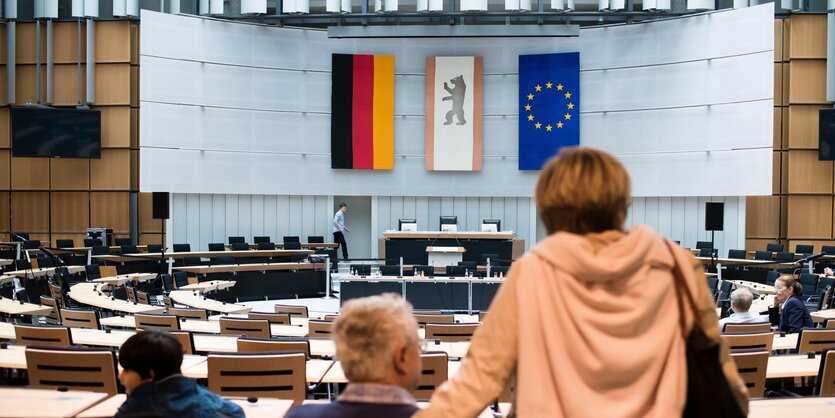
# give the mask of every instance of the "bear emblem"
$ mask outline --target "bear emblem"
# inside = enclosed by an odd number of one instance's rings
[[[449,81],[453,85],[453,89],[449,87],[447,82],[443,82],[444,89],[451,95],[442,98],[442,101],[452,100],[452,109],[446,113],[446,120],[444,125],[450,125],[452,122],[453,116],[456,116],[458,121],[456,125],[465,125],[466,123],[463,106],[466,90],[466,85],[463,78],[463,74],[456,77]]]

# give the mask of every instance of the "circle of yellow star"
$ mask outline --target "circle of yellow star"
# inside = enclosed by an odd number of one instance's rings
[[[525,109],[526,111],[530,111],[531,110],[531,106],[532,105],[529,104],[525,105]]]
[[[546,125],[546,131],[550,131],[552,130],[552,126],[550,125]]]
[[[566,120],[570,120],[571,118],[571,114],[569,113],[567,113],[564,115]]]
[[[533,100],[534,97],[533,94],[530,94],[527,96],[528,100]]]
[[[551,87],[552,89],[552,84],[551,82],[547,82],[546,84],[546,88],[550,89]]]
[[[532,114],[527,116],[528,120],[529,121],[533,121],[534,117]]]
[[[541,127],[541,123],[537,122],[535,125],[536,130],[537,129],[540,129]]]
[[[542,87],[540,85],[536,85],[535,88],[536,91],[539,92],[541,91]]]
[[[569,92],[565,93],[565,97],[566,99],[570,99],[571,98],[571,94],[572,93]]]
[[[574,104],[573,103],[569,103],[567,106],[567,108],[571,110],[572,109],[574,108]]]
[[[563,123],[562,122],[558,122],[557,124],[557,128],[561,128],[563,127]]]
[[[563,85],[559,84],[557,85],[557,89],[561,91],[562,89],[563,91]]]

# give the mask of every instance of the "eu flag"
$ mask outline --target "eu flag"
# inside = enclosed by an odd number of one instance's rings
[[[556,154],[561,147],[580,145],[580,113],[579,52],[567,53],[528,55],[519,55],[519,170],[539,170],[550,157]]]

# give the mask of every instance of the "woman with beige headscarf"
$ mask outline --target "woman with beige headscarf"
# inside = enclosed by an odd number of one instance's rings
[[[685,282],[698,304],[699,318],[694,318],[692,309],[684,309],[687,332],[697,319],[709,338],[719,339],[716,313],[703,276],[702,268],[686,250],[668,244],[650,228],[641,225],[624,232],[623,227],[631,196],[629,176],[620,161],[603,151],[585,148],[568,148],[546,164],[541,173],[535,193],[536,204],[549,236],[516,262],[491,305],[487,319],[474,336],[459,373],[435,392],[429,406],[418,417],[474,417],[495,400],[515,375],[516,379],[514,410],[520,417],[681,417],[687,397],[687,367],[685,361],[685,347],[673,275],[675,262],[682,266]],[[739,403],[747,409],[746,389],[724,345],[719,360]]]

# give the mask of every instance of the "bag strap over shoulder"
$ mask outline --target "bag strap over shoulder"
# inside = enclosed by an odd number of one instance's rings
[[[698,308],[687,284],[684,275],[681,265],[677,261],[674,247],[668,240],[664,240],[673,258],[673,277],[676,290],[676,296],[678,303],[680,328],[685,339],[686,339],[690,331],[686,329],[685,310],[683,298],[686,299],[687,303],[694,315],[694,326],[698,327],[700,322]]]

